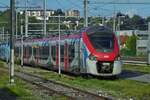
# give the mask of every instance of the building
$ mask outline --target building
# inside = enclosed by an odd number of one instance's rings
[[[131,36],[135,33],[134,32],[133,30],[124,30],[120,31],[116,31],[116,34],[119,39],[120,45],[121,50],[122,48],[126,48],[126,42],[130,36]]]
[[[133,30],[126,30],[124,31],[117,31],[116,33],[120,40],[120,48],[123,49],[121,48],[126,48],[126,42],[130,36],[134,35],[133,34],[137,36],[136,45],[136,55],[147,55],[148,49],[148,39],[149,35],[148,31]]]
[[[41,20],[43,20],[44,10],[40,10],[39,9],[35,10],[27,10],[27,15],[30,17],[36,17],[36,19]],[[68,10],[65,12],[65,16],[66,16],[69,17],[67,16],[72,17],[79,17],[80,15],[80,14],[79,10]],[[47,19],[46,17],[47,21],[49,17],[54,16],[56,11],[57,10],[46,10],[46,15]],[[21,11],[20,14],[22,14],[26,11]]]
[[[32,17],[36,17],[36,19],[41,20],[43,20],[44,12],[44,10],[27,10],[27,16]],[[48,21],[48,18],[54,15],[55,11],[56,10],[47,10],[46,13],[46,18]],[[21,11],[20,14],[22,14],[26,11]]]
[[[31,17],[33,16],[36,17],[40,17],[44,15],[44,10],[27,10],[27,15]],[[46,10],[46,16],[48,17],[53,16],[53,15],[55,11],[53,10]]]
[[[147,55],[148,47],[148,35],[149,37],[148,31],[136,31],[137,36],[138,38],[136,42],[136,49],[137,55]]]
[[[68,10],[65,12],[65,16],[75,17],[79,17],[80,15],[80,14],[79,10]]]

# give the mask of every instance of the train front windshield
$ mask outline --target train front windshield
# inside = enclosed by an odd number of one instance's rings
[[[112,33],[106,33],[108,32],[100,33],[102,32],[98,32],[88,35],[89,38],[93,46],[96,50],[98,52],[112,52],[114,48],[114,38],[112,37],[114,37]]]

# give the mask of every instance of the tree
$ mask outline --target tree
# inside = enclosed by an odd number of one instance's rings
[[[148,16],[146,20],[146,22],[150,22],[150,16]]]
[[[66,14],[61,10],[63,9],[57,9],[54,13],[55,16],[61,15],[59,16],[64,16]]]
[[[130,53],[129,55],[136,55],[136,42],[137,38],[135,34],[134,34],[130,37],[129,38],[126,43],[126,46],[127,48]]]
[[[146,25],[146,20],[140,16],[139,15],[135,15],[131,18],[132,24],[134,29],[145,30],[148,28],[144,25]]]
[[[1,11],[0,12],[0,20],[1,24],[0,22],[0,27],[5,27],[5,33],[6,31],[9,32],[10,30],[10,10],[8,9],[9,10]]]

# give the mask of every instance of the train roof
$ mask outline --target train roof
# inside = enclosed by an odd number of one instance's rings
[[[109,27],[97,25],[97,26],[88,27],[85,31],[88,35],[95,33],[100,33],[100,34],[104,33],[113,34],[113,32]]]

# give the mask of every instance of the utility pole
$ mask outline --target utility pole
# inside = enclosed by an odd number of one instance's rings
[[[105,17],[102,17],[102,25],[106,24],[105,23]]]
[[[59,66],[58,72],[59,70],[59,75],[61,75],[61,66],[60,65],[61,61],[61,57],[60,53],[61,55],[60,50],[61,49],[60,46],[61,48],[60,43],[61,39],[60,32],[60,13],[59,15],[59,28],[58,26],[59,30],[59,55],[58,53],[59,57],[59,59],[58,66],[59,64],[58,68]]]
[[[22,19],[21,22],[21,67],[23,67],[23,30]]]
[[[11,14],[10,12],[11,18],[11,29],[10,42],[10,63],[9,70],[10,80],[10,84],[14,83],[14,40],[15,26],[15,0],[10,0]]]
[[[25,37],[28,37],[28,21],[27,8],[27,4],[28,0],[25,0]]]
[[[16,17],[16,39],[17,39],[18,27],[18,21],[17,23],[18,19],[17,10],[16,11],[16,15],[15,13]]]
[[[150,65],[150,22],[148,22],[148,43],[147,47],[148,51],[148,65]]]
[[[2,38],[3,36],[2,40],[4,41],[5,39],[5,33],[4,35],[5,31],[5,27],[2,27]]]
[[[88,27],[88,0],[84,0],[84,27]]]
[[[117,30],[120,31],[120,27],[121,21],[121,16],[118,16],[118,26]]]
[[[43,30],[45,37],[46,35],[46,0],[44,0],[43,4],[44,8],[44,32]]]
[[[116,30],[116,9],[114,4],[114,9],[113,22],[113,31],[115,34]]]

